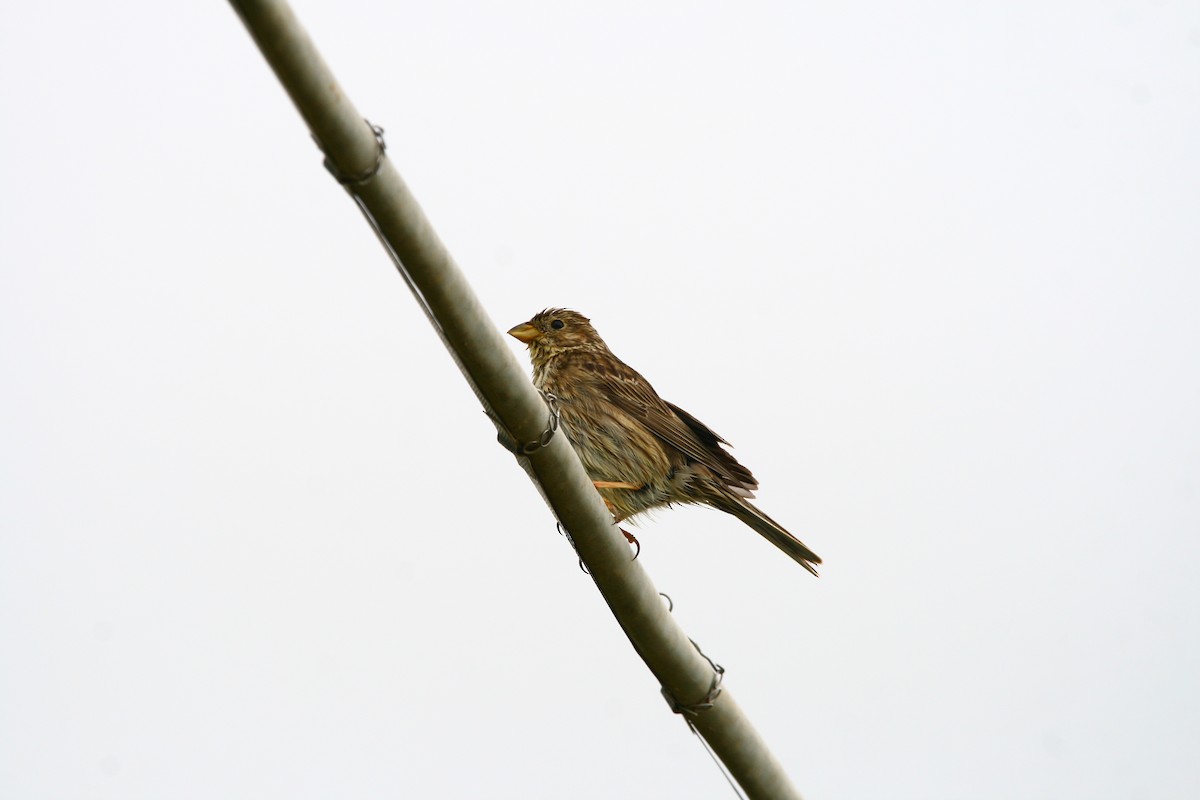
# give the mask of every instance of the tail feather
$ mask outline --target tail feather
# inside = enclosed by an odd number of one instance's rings
[[[737,517],[797,562],[815,576],[819,575],[813,565],[821,563],[821,558],[794,536],[764,513],[746,500],[732,497],[728,502],[717,504],[716,507]]]

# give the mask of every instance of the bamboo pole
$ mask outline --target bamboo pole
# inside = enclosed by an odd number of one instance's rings
[[[549,410],[480,303],[367,124],[348,99],[286,2],[279,0],[230,0],[327,157],[327,165],[336,176],[360,178],[347,187],[372,225],[500,431],[502,438],[519,443],[539,442],[548,428]],[[685,715],[751,799],[800,798],[786,774],[727,690],[719,686],[719,675],[674,621],[639,562],[631,560],[629,550],[564,435],[552,435],[544,446],[534,448],[520,459],[567,532],[616,619],[677,710],[687,709]]]

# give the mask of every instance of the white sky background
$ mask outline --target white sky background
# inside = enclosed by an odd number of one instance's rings
[[[817,581],[732,518],[707,510],[671,510],[641,525],[642,559],[690,635],[729,670],[727,683],[808,798],[1194,798],[1200,791],[1200,368],[1200,8],[1184,3],[711,4],[304,3],[295,7],[353,101],[388,132],[389,152],[502,329],[551,304],[577,308],[664,394],[729,438],[762,483],[761,504],[827,560]],[[0,796],[5,798],[732,797],[628,644],[353,206],[323,170],[299,118],[227,4],[20,4],[0,27],[0,527]]]

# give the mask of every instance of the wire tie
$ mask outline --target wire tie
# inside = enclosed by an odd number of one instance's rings
[[[549,415],[547,426],[538,439],[524,444],[520,446],[520,454],[528,456],[540,449],[548,446],[559,426],[561,417],[558,398],[552,393],[545,391],[540,391],[549,408]]]
[[[713,675],[708,692],[696,703],[687,705],[680,703],[664,686],[661,691],[672,712],[683,715],[687,718],[697,716],[701,712],[712,708],[722,691],[721,686],[725,669],[707,656],[695,642],[689,638],[689,640],[700,654],[710,665],[713,671]]]
[[[377,144],[376,160],[373,166],[355,175],[345,174],[326,153],[324,165],[328,172],[342,185],[348,187],[357,187],[363,185],[375,177],[381,168],[386,152],[386,142],[384,138],[384,129],[380,126],[374,125],[364,118],[365,122],[373,134]],[[314,135],[313,137],[322,153],[325,153],[325,147]]]

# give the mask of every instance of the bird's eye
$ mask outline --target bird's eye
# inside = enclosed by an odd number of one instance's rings
[[[558,330],[564,328],[564,322],[560,319],[556,319],[552,321],[551,326],[554,329]]]

